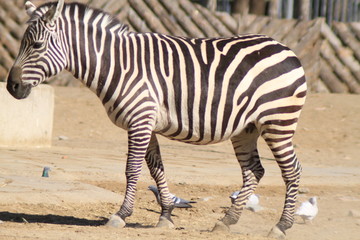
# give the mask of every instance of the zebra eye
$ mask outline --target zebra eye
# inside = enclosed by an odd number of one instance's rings
[[[33,45],[34,50],[35,49],[37,49],[41,48],[42,44],[42,42],[35,42]]]

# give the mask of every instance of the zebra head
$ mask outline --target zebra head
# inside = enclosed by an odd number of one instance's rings
[[[30,16],[29,24],[24,34],[21,44],[19,52],[14,64],[10,70],[7,81],[7,89],[11,95],[17,99],[22,99],[27,97],[31,93],[31,88],[36,86],[48,78],[55,75],[65,68],[66,64],[66,59],[60,39],[61,37],[59,33],[60,31],[57,22],[64,5],[64,0],[59,0],[58,4],[54,3],[46,4],[41,7],[37,8],[30,1],[26,2],[25,6],[27,14]]]

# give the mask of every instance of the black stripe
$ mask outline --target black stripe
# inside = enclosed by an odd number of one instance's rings
[[[78,41],[75,32],[79,30],[77,28],[74,24],[74,22],[78,20],[74,19],[75,13],[75,6],[70,8],[70,12],[69,12],[72,31],[70,34],[72,39],[72,44],[75,45]],[[74,48],[74,46],[70,46],[70,48],[73,48],[73,51],[70,51],[73,53],[74,59],[74,63],[72,63],[72,65],[74,69],[74,76],[75,78],[79,78],[79,68],[81,67],[79,64],[79,57],[77,52]]]
[[[86,56],[85,51],[86,53],[87,49],[85,49],[85,41],[87,41],[88,36],[85,36],[84,19],[85,13],[85,9],[81,8],[78,8],[79,21],[79,25],[78,30],[79,37],[78,41],[80,41],[80,58],[82,69],[81,79],[84,79],[86,71],[90,69],[92,67],[86,65]]]
[[[104,49],[102,53],[101,54],[102,56],[100,72],[98,83],[96,91],[97,96],[100,96],[100,94],[104,86],[108,76],[113,63],[111,61],[111,52],[116,52],[119,50],[117,49],[112,49],[109,47],[104,47]],[[101,34],[105,34],[105,38],[104,45],[107,46],[111,46],[112,34],[110,34],[110,31],[111,25],[107,25],[109,26],[106,26],[105,30],[106,31]]]

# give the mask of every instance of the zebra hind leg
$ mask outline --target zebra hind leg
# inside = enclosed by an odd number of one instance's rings
[[[161,210],[161,214],[158,222],[156,226],[157,227],[174,228],[174,224],[171,218],[171,213],[174,207],[174,204],[171,199],[170,194],[165,177],[164,172],[164,168],[161,157],[159,145],[155,134],[153,132],[151,139],[147,152],[145,159],[152,177],[155,181],[160,194]]]
[[[237,197],[224,217],[217,223],[213,229],[213,231],[218,231],[229,230],[229,226],[237,223],[245,204],[249,197],[255,190],[260,180],[264,174],[264,168],[262,167],[257,149],[257,141],[259,134],[257,130],[253,124],[250,124],[240,135],[231,139],[236,156],[241,167],[243,179],[243,185]]]
[[[286,193],[283,211],[279,222],[272,229],[269,234],[269,237],[280,238],[285,238],[285,231],[293,226],[294,220],[295,204],[297,199],[301,170],[301,166],[296,156],[293,145],[292,140],[295,130],[296,124],[292,124],[288,125],[290,121],[279,123],[272,123],[266,126],[266,129],[262,131],[262,136],[271,150],[281,170],[282,176],[286,186]]]

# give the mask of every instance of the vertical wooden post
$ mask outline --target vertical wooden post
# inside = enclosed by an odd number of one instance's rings
[[[270,0],[270,5],[269,14],[271,17],[278,18],[280,17],[278,13],[278,9],[280,8],[280,4],[281,0]]]
[[[250,13],[258,15],[264,15],[265,13],[265,1],[263,0],[250,0]]]
[[[314,0],[312,1],[311,12],[311,16],[310,14],[311,19],[317,18],[319,15],[319,0]]]
[[[249,0],[234,0],[232,4],[232,13],[240,13],[238,14],[244,15],[249,14]]]
[[[208,0],[207,3],[207,7],[210,11],[215,12],[217,8],[217,0]]]
[[[329,0],[323,0],[323,2],[319,0],[316,0],[317,4],[319,7],[321,13],[320,14],[321,17],[326,17],[326,15],[328,3]]]
[[[311,9],[310,5],[310,3],[311,5],[310,0],[301,0],[301,11],[300,18],[303,20],[309,20],[311,19],[311,15],[310,10]]]
[[[354,0],[353,5],[353,10],[352,17],[351,21],[354,22],[359,21],[359,13],[360,15],[359,8],[359,0]]]
[[[287,2],[286,17],[287,19],[291,19],[293,18],[294,4],[294,0],[288,0]]]
[[[341,0],[335,0],[334,4],[333,15],[332,20],[337,21],[341,20],[340,19],[341,13],[341,6],[343,1]]]
[[[346,20],[346,12],[348,1],[342,1],[341,12],[341,19],[339,19],[343,22],[347,21]]]
[[[333,15],[333,0],[328,0],[327,13],[326,20],[327,18],[327,23],[330,27],[332,25]]]

